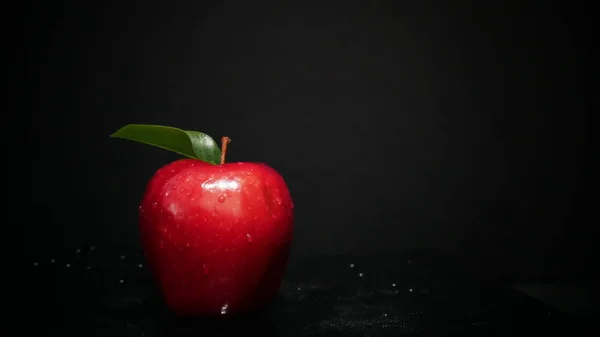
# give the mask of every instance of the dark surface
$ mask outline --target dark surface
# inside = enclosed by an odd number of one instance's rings
[[[33,262],[34,278],[31,315],[37,320],[26,327],[49,335],[72,336],[234,336],[238,335],[279,336],[395,336],[403,335],[432,336],[507,336],[556,333],[561,331],[572,333],[583,327],[580,322],[508,287],[480,280],[429,253],[384,254],[368,257],[331,257],[309,260],[292,260],[279,297],[268,311],[236,319],[180,320],[169,315],[162,304],[139,252],[124,252],[120,255],[103,251],[101,247],[88,248]]]

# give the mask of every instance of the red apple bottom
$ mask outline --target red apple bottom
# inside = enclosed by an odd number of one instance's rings
[[[289,255],[289,245],[276,248],[265,248],[264,256],[255,256],[240,260],[234,252],[225,255],[218,261],[211,265],[203,264],[199,265],[194,261],[180,259],[182,271],[176,274],[163,275],[158,278],[165,304],[172,313],[181,317],[236,315],[258,311],[267,307],[275,298],[279,290]],[[244,261],[244,266],[237,266],[236,261]],[[263,271],[260,273],[246,272],[250,270]],[[190,276],[185,278],[178,277],[182,274]],[[273,254],[274,249],[278,252]]]

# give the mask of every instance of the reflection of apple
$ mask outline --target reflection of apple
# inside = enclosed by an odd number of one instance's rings
[[[293,203],[284,179],[273,169],[265,164],[251,163],[223,163],[229,138],[224,137],[220,164],[215,165],[195,159],[180,159],[158,170],[150,180],[139,207],[141,240],[147,258],[161,288],[166,305],[176,314],[186,316],[195,315],[232,314],[261,308],[268,304],[277,294],[287,262],[293,228]]]

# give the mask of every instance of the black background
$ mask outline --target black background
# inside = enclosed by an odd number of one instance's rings
[[[127,123],[163,124],[204,132],[218,139],[225,134],[233,139],[227,161],[262,161],[277,169],[287,181],[296,205],[294,256],[416,248],[434,248],[510,278],[572,277],[585,272],[595,248],[592,225],[598,222],[592,197],[592,162],[590,113],[595,102],[588,85],[592,75],[590,25],[582,15],[590,8],[542,1],[306,1],[112,1],[31,3],[25,15],[25,112],[18,115],[19,142],[27,149],[17,158],[30,169],[20,171],[30,188],[19,188],[24,217],[33,225],[25,240],[33,258],[92,245],[109,250],[138,246],[137,206],[147,181],[159,167],[179,157],[167,151],[107,137]]]

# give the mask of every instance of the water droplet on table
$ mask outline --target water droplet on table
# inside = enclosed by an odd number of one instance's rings
[[[358,275],[359,277],[363,277],[363,273],[359,273]]]
[[[355,265],[354,264],[350,264],[350,268],[354,268]]]
[[[69,264],[68,262],[65,266],[65,268],[70,268],[71,266],[70,262]]]
[[[81,253],[81,249],[76,249],[76,253],[78,254]]]
[[[121,284],[124,283],[124,280],[120,279],[122,280],[119,280],[120,285]]]
[[[56,262],[56,260],[55,259],[51,259],[50,262],[52,264]]]
[[[92,246],[89,247],[90,252],[91,251],[93,251],[97,248],[96,247],[92,245]]]
[[[120,255],[120,259],[123,260],[125,259],[125,256],[124,255]]]
[[[36,267],[40,264],[37,262],[35,262],[33,263],[34,267]]]
[[[139,268],[143,268],[143,265],[142,264],[138,264],[137,267]]]

